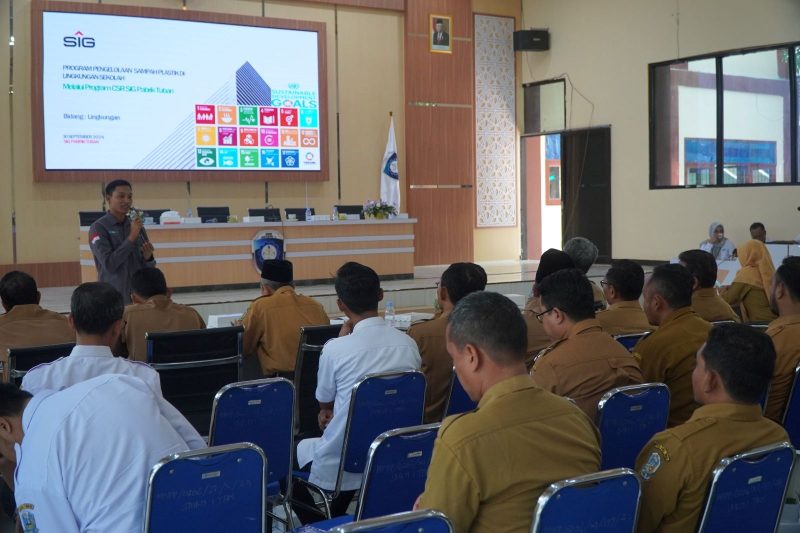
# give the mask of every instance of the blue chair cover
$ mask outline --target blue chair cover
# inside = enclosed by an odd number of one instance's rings
[[[266,459],[261,449],[250,443],[240,443],[177,454],[164,459],[152,468],[148,482],[145,527],[145,533],[172,533],[178,531],[191,531],[195,533],[229,531],[262,533],[264,526],[264,496]]]
[[[637,343],[643,338],[649,334],[649,332],[640,332],[642,333],[628,334],[617,335],[613,337],[621,344],[630,352],[631,352]]]
[[[709,533],[740,531],[749,533],[770,532],[775,531],[780,517],[794,457],[794,449],[787,441],[763,447],[728,458],[724,458],[714,470],[707,500],[700,522],[698,532]]]
[[[540,496],[535,509],[532,529],[532,533],[552,533],[600,531],[607,533],[632,533],[636,527],[641,490],[639,479],[631,469],[615,469],[561,481],[553,484]]]
[[[601,436],[601,449],[602,453],[601,470],[614,468],[634,468],[636,459],[641,450],[654,434],[665,429],[669,413],[670,397],[668,386],[658,383],[651,383],[616,388],[606,393],[598,403],[598,426]]]
[[[445,515],[437,511],[429,510],[400,513],[366,520],[340,526],[330,530],[330,533],[453,533],[453,527]]]
[[[791,390],[783,416],[783,424],[784,428],[788,434],[791,442],[794,447],[800,446],[800,385],[797,384],[800,379],[800,363],[795,370],[794,378]]]
[[[449,395],[445,412],[445,417],[473,410],[477,407],[477,402],[475,402],[468,396],[454,370],[453,370]]]

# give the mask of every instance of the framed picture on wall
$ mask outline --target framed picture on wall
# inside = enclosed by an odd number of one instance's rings
[[[429,26],[430,32],[430,52],[437,53],[452,53],[452,39],[451,35],[452,17],[443,15],[431,14]]]

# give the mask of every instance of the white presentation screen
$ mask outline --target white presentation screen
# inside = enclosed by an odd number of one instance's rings
[[[43,61],[42,84],[44,119],[44,161],[46,170],[150,170],[159,171],[201,170],[320,171],[320,117],[318,33],[309,31],[125,16],[45,11],[43,15]]]

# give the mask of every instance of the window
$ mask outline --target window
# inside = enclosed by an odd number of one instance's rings
[[[545,155],[546,177],[547,181],[545,185],[546,194],[545,201],[546,205],[561,205],[561,135],[545,135]]]
[[[795,57],[800,57],[800,46],[792,45],[749,51],[718,54],[712,57],[691,58],[650,65],[650,134],[651,188],[797,183],[797,161],[800,148],[797,139],[798,120],[792,103],[798,91]]]
[[[524,135],[565,130],[565,83],[562,79],[553,81],[530,83],[524,85]]]

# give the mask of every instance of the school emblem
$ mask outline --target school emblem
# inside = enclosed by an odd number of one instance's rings
[[[658,452],[652,452],[644,466],[642,468],[640,474],[643,479],[646,480],[650,479],[656,472],[660,467],[662,463],[661,457]]]
[[[39,530],[36,524],[35,517],[33,511],[33,504],[23,504],[18,507],[18,513],[20,525],[24,533],[38,533]]]

